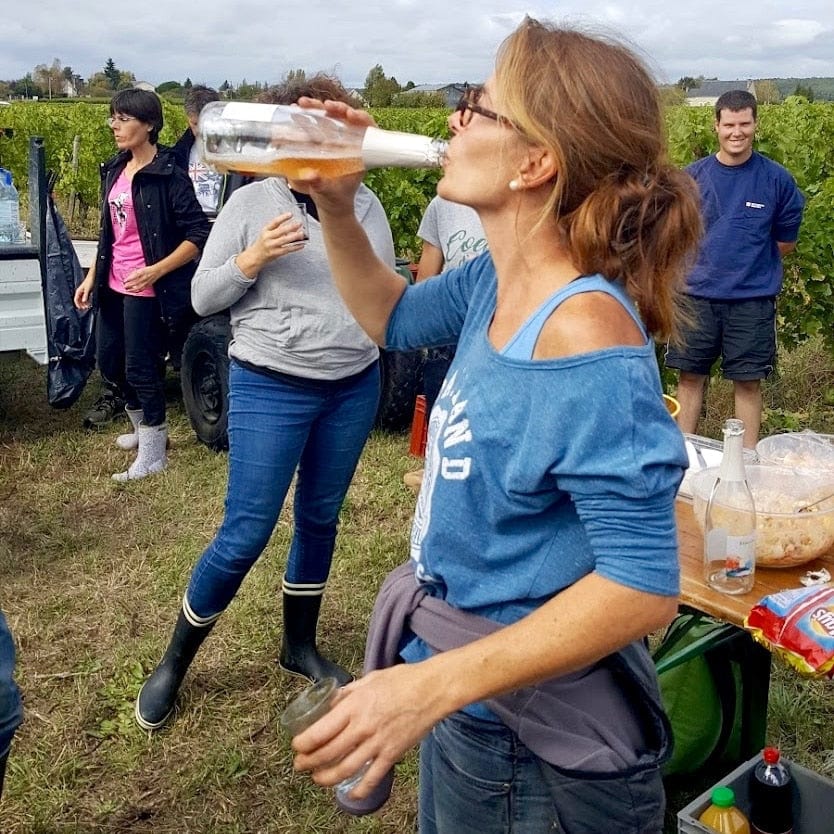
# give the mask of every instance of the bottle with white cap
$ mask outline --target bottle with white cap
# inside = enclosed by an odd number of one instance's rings
[[[321,110],[301,108],[296,105],[281,105],[244,102],[210,102],[201,111],[198,128],[198,147],[204,162],[219,172],[234,172],[254,176],[283,176],[295,180],[311,173],[326,177],[338,177],[380,167],[440,167],[445,156],[447,143],[443,140],[420,135],[349,124],[329,116]]]

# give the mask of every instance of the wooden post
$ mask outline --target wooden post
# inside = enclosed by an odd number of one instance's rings
[[[73,139],[71,163],[71,168],[73,175],[73,183],[77,182],[77,178],[79,163],[80,135],[75,135]],[[74,222],[77,200],[77,191],[73,188],[70,198],[70,222]]]

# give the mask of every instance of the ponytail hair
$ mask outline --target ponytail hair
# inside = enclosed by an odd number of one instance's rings
[[[674,338],[681,314],[678,299],[686,271],[700,239],[702,225],[697,187],[689,176],[667,162],[661,106],[654,81],[635,54],[620,43],[527,19],[501,44],[496,65],[496,84],[504,114],[530,143],[547,148],[555,159],[558,172],[541,219],[554,215],[562,242],[576,267],[585,274],[599,273],[611,280],[623,280],[650,333],[658,339]]]
[[[684,276],[701,236],[702,224],[697,186],[689,175],[670,165],[661,165],[646,173],[625,170],[610,175],[572,212],[559,220],[575,265],[585,274],[598,273],[623,280],[631,297],[635,302],[648,331],[661,340],[676,339],[680,315],[679,296],[682,290]]]

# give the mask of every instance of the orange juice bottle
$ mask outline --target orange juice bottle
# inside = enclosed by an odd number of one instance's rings
[[[732,789],[724,786],[713,788],[711,796],[711,804],[699,817],[700,822],[719,834],[750,834],[751,830],[747,819],[743,812],[736,806],[734,793]]]

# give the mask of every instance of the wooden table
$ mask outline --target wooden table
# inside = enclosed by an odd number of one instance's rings
[[[742,705],[741,762],[756,755],[766,743],[767,707],[771,666],[771,653],[754,641],[751,635],[742,629],[744,618],[752,607],[763,597],[784,589],[802,587],[799,579],[807,570],[825,567],[834,575],[834,552],[809,563],[795,568],[756,568],[754,588],[746,594],[731,595],[715,591],[707,585],[703,577],[703,535],[695,520],[691,501],[679,499],[676,505],[681,573],[681,587],[680,600],[682,606],[697,610],[737,627],[738,633],[731,647],[724,646],[721,650],[731,651],[741,670]]]

